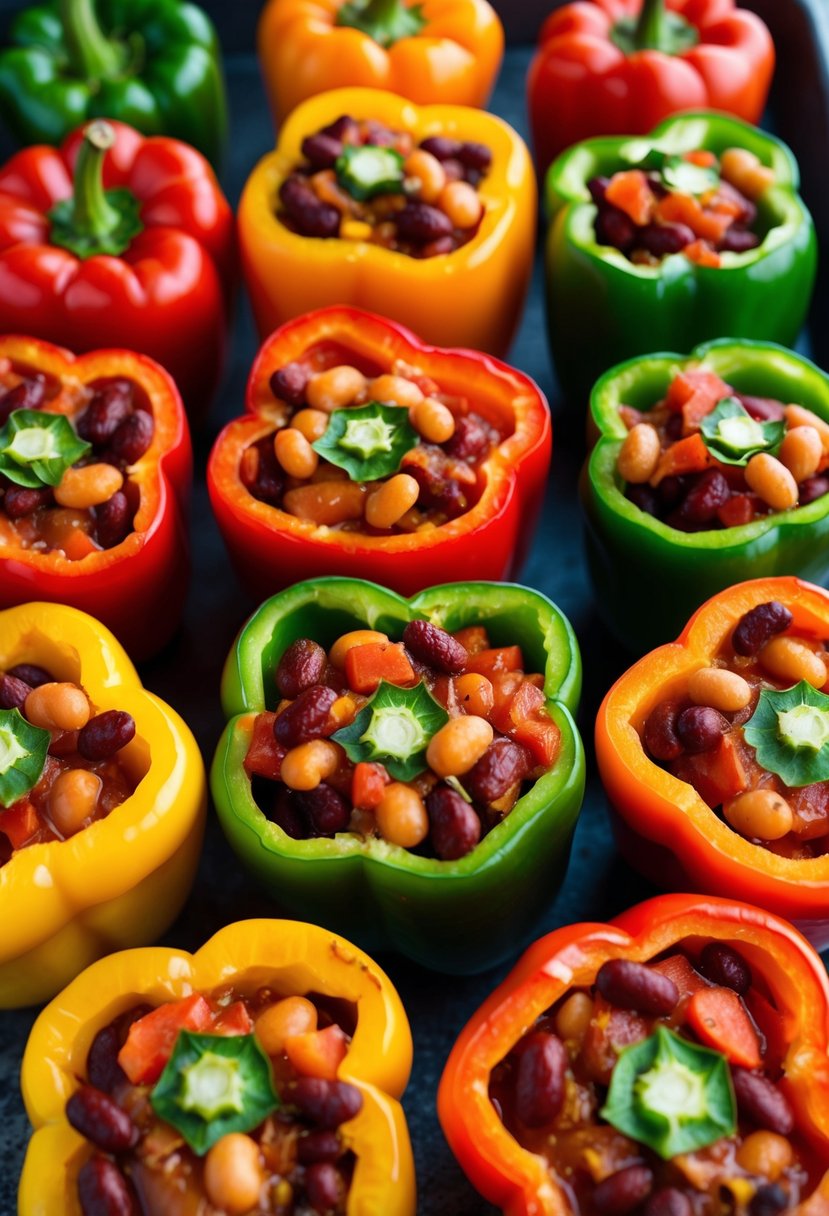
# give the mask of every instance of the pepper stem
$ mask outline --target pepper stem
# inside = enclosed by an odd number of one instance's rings
[[[634,36],[635,45],[639,50],[652,49],[660,50],[665,48],[668,41],[666,34],[666,14],[664,0],[643,0],[641,11],[638,19]]]
[[[699,31],[691,22],[678,13],[666,9],[665,0],[643,0],[638,18],[627,16],[617,21],[610,31],[611,41],[627,55],[632,55],[640,51],[655,50],[671,55],[680,54],[699,43]]]
[[[60,0],[59,11],[70,62],[75,74],[88,81],[96,81],[118,74],[123,65],[121,49],[105,35],[97,19],[93,0]]]
[[[94,237],[104,237],[118,228],[121,222],[120,212],[109,202],[103,187],[103,161],[106,153],[115,143],[115,132],[111,125],[103,120],[95,120],[86,127],[75,167],[71,220],[73,229],[80,235]]]
[[[415,36],[421,32],[426,23],[419,4],[409,5],[403,0],[349,0],[337,11],[336,24],[355,28],[366,34],[383,47],[387,48],[403,38]]]

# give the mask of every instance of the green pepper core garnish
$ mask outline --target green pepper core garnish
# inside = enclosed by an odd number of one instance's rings
[[[449,719],[449,715],[430,694],[422,681],[413,688],[404,688],[382,681],[376,693],[351,724],[330,737],[342,746],[351,761],[380,761],[395,779],[401,781],[411,780],[426,768],[426,750],[432,737]]]
[[[346,145],[335,163],[335,171],[339,185],[357,201],[364,201],[379,195],[401,192],[404,179],[404,157],[394,149],[370,145],[354,146]]]
[[[650,149],[646,157],[635,162],[635,167],[647,172],[658,172],[664,185],[670,190],[698,196],[718,187],[722,181],[718,168],[701,166],[687,160],[682,155],[666,153],[655,147]]]
[[[420,438],[409,420],[407,410],[402,407],[375,402],[370,402],[362,407],[333,410],[326,432],[311,445],[316,452],[331,463],[345,470],[354,482],[363,482],[382,479],[398,471],[404,455],[418,444]]]
[[[701,432],[707,449],[721,463],[741,467],[747,465],[751,457],[761,452],[776,453],[786,432],[786,421],[756,421],[735,397],[728,397],[721,400],[713,411],[704,417],[701,424]]]
[[[764,768],[778,776],[788,787],[797,788],[829,780],[829,697],[804,680],[787,690],[762,689],[754,713],[744,727],[745,741],[755,748],[757,760]]]
[[[79,438],[68,419],[64,415],[28,410],[17,410],[12,412],[0,432],[0,472],[17,485],[35,489],[58,485],[65,471],[91,449],[91,445]]]
[[[18,709],[0,710],[0,804],[7,809],[27,794],[37,784],[43,771],[51,738],[50,732],[33,725],[24,718]]]

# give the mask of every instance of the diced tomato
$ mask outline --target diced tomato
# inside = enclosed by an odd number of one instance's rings
[[[608,1084],[619,1055],[623,1048],[647,1038],[650,1031],[648,1020],[634,1012],[613,1007],[598,994],[594,1003],[593,1014],[586,1033],[582,1049],[582,1058],[588,1077],[602,1084]]]
[[[748,788],[749,778],[740,751],[733,735],[729,733],[725,735],[717,748],[709,752],[693,755],[684,755],[674,762],[672,769],[675,776],[693,786],[708,805],[714,808]]]
[[[690,195],[674,192],[660,199],[656,206],[656,217],[663,222],[684,224],[701,240],[716,243],[720,241],[733,221],[733,216],[720,213],[714,213],[704,209],[696,198]]]
[[[365,809],[375,809],[382,799],[386,786],[390,779],[384,767],[378,763],[366,762],[358,762],[354,767],[352,779],[351,798],[353,805]]]
[[[505,733],[509,733],[535,715],[545,702],[544,693],[534,685],[522,679],[511,698],[493,708],[489,719],[495,727]]]
[[[402,685],[411,684],[416,677],[403,645],[399,643],[376,643],[372,642],[351,648],[346,654],[345,665],[346,676],[350,688],[359,693],[372,694],[383,680],[393,684]]]
[[[337,1071],[347,1052],[347,1042],[345,1034],[338,1025],[332,1024],[324,1029],[290,1036],[285,1039],[284,1048],[290,1062],[300,1075],[332,1080],[337,1079]]]
[[[243,1001],[237,1000],[217,1013],[210,1033],[227,1036],[244,1035],[251,1033],[253,1026],[253,1022]]]
[[[785,796],[794,814],[793,830],[801,840],[812,840],[829,834],[829,782],[825,781],[789,790]]]
[[[511,737],[526,748],[532,755],[536,763],[548,769],[553,766],[559,754],[561,737],[557,724],[545,715],[524,721],[511,732]]]
[[[524,662],[521,647],[516,645],[487,649],[470,656],[465,670],[490,677],[495,673],[518,671],[523,669]]]
[[[686,1013],[688,1023],[703,1043],[723,1053],[731,1063],[750,1069],[758,1067],[762,1061],[758,1036],[749,1014],[737,993],[730,989],[721,987],[709,987],[696,992],[689,1002]]]
[[[131,1025],[126,1042],[118,1054],[118,1062],[133,1084],[153,1083],[158,1079],[172,1053],[178,1033],[183,1029],[199,1032],[209,1031],[213,1022],[213,1014],[207,1001],[198,993],[181,1000],[163,1004]]]
[[[614,174],[607,187],[605,195],[607,202],[623,211],[636,225],[643,226],[649,223],[654,213],[656,201],[645,173],[637,168]]]
[[[496,712],[508,705],[524,678],[523,672],[517,671],[515,672],[496,672],[490,677],[493,693],[493,710]]]
[[[10,842],[13,849],[18,849],[24,846],[38,831],[40,823],[36,808],[25,796],[5,810],[0,811],[0,831],[6,835]]]
[[[66,535],[60,546],[68,560],[78,561],[91,553],[99,551],[98,547],[89,535],[79,529],[71,529]]]
[[[680,996],[680,1001],[686,1000],[699,990],[708,986],[707,982],[694,968],[685,955],[677,954],[648,965],[671,980],[676,986]]]
[[[490,648],[490,640],[486,629],[482,625],[465,627],[457,631],[452,635],[466,650],[469,655],[479,654]]]
[[[708,450],[700,433],[698,432],[674,443],[662,452],[655,472],[650,483],[656,487],[666,476],[677,476],[702,471],[716,463]]]
[[[758,499],[755,495],[747,494],[738,494],[733,496],[717,510],[718,519],[724,528],[742,526],[751,522],[755,517]]]
[[[701,266],[712,268],[718,268],[721,264],[720,254],[712,248],[705,240],[698,240],[684,247],[683,254],[691,261]]]
[[[276,781],[280,778],[281,764],[287,750],[276,742],[273,730],[276,714],[267,710],[256,715],[253,725],[253,730],[244,763],[245,770],[250,775],[256,775]]]
[[[626,405],[619,406],[619,415],[628,430],[630,430],[635,426],[642,422],[646,415],[634,408]]]
[[[683,421],[683,434],[687,436],[699,430],[702,419],[713,411],[719,401],[730,394],[731,390],[715,373],[702,369],[691,369],[676,376],[668,391],[667,402],[669,409],[682,413]]]

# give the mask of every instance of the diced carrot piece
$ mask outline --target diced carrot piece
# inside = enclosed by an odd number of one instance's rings
[[[694,968],[685,955],[677,954],[648,965],[653,969],[670,979],[677,987],[681,1001],[690,997],[699,990],[708,986],[707,982]]]
[[[4,833],[9,840],[13,849],[18,849],[24,846],[38,831],[40,823],[36,808],[25,796],[0,813],[0,832]]]
[[[758,1036],[752,1020],[739,996],[731,988],[712,987],[699,990],[693,995],[686,1010],[687,1022],[703,1043],[723,1053],[730,1063],[750,1069],[758,1067],[762,1061]]]
[[[681,156],[686,162],[691,163],[703,168],[709,168],[714,167],[717,163],[715,154],[709,150],[705,149],[698,149],[686,152]]]
[[[290,1062],[300,1075],[332,1080],[337,1079],[337,1071],[347,1052],[347,1043],[345,1034],[338,1025],[332,1024],[324,1029],[301,1034],[288,1036],[285,1040],[284,1049]]]
[[[238,1000],[220,1011],[216,1016],[211,1032],[220,1035],[232,1036],[249,1034],[253,1027],[253,1022],[243,1001]]]
[[[546,769],[552,768],[556,761],[560,750],[561,736],[558,726],[549,717],[540,715],[535,718],[526,720],[510,732],[512,739],[526,748],[533,757],[536,763]]]
[[[352,777],[351,799],[354,806],[371,810],[376,808],[382,800],[385,788],[390,779],[384,767],[380,764],[369,762],[358,762],[355,766]]]
[[[726,734],[717,748],[709,752],[693,755],[682,755],[672,766],[673,775],[693,786],[708,805],[714,808],[748,788],[749,778],[732,734]]]
[[[715,242],[720,241],[734,219],[731,215],[719,214],[704,210],[697,198],[675,191],[660,199],[656,207],[656,218],[663,222],[684,224],[699,238]]]
[[[512,645],[507,647],[493,648],[471,655],[465,671],[490,676],[495,673],[522,670],[524,663],[522,651],[520,646]]]
[[[282,762],[287,750],[276,742],[273,730],[276,714],[269,711],[264,711],[256,715],[253,726],[253,731],[244,762],[244,766],[248,775],[257,775],[275,781],[279,780]]]
[[[80,560],[89,554],[98,551],[98,547],[89,535],[79,529],[71,529],[66,535],[58,547],[62,549],[67,559],[74,561]]]
[[[617,173],[611,179],[605,194],[607,201],[627,214],[634,223],[640,226],[646,225],[652,218],[656,200],[643,170],[634,169]]]
[[[469,655],[476,655],[490,648],[490,640],[486,629],[482,625],[465,627],[457,631],[452,635],[467,651]]]
[[[754,987],[750,987],[743,999],[765,1045],[764,1055],[768,1063],[781,1065],[791,1045],[784,1020],[779,1010],[775,1008],[767,998]]]
[[[683,249],[684,255],[691,261],[703,267],[716,268],[721,265],[720,255],[703,240],[697,240]]]
[[[490,720],[495,727],[505,733],[509,733],[529,719],[535,716],[538,710],[544,706],[545,698],[542,690],[523,678],[511,698],[494,707],[490,714]]]
[[[734,495],[722,506],[718,509],[717,513],[720,523],[726,528],[745,525],[752,521],[755,517],[758,500],[757,496],[748,494]]]
[[[593,1080],[607,1085],[622,1049],[634,1043],[644,1040],[650,1032],[649,1021],[636,1013],[611,1006],[603,997],[597,995],[594,1002],[593,1014],[584,1039],[581,1055],[587,1075]]]
[[[699,472],[713,465],[715,461],[709,452],[700,433],[698,432],[674,443],[662,452],[655,472],[651,480],[652,485],[657,486],[664,477]]]
[[[410,684],[415,680],[415,674],[403,645],[399,643],[367,643],[362,645],[353,647],[347,652],[345,663],[345,671],[349,686],[353,691],[364,694],[369,694],[374,692],[382,680],[399,685]]]
[[[118,1054],[118,1062],[133,1084],[153,1083],[158,1079],[172,1053],[179,1031],[183,1029],[200,1032],[209,1030],[213,1022],[213,1014],[207,1001],[199,994],[194,994],[186,998],[160,1006],[131,1025],[126,1042]]]

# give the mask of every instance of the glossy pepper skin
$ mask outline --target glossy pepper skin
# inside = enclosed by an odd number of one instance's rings
[[[572,1210],[565,1194],[548,1172],[541,1157],[522,1148],[502,1123],[488,1096],[490,1074],[535,1020],[572,987],[590,986],[603,962],[616,957],[644,963],[693,936],[726,942],[749,956],[754,976],[767,984],[783,1019],[783,1039],[789,1044],[781,1086],[794,1109],[797,1126],[829,1157],[829,980],[818,956],[788,923],[763,910],[730,899],[664,895],[637,905],[607,924],[589,923],[561,927],[535,943],[467,1024],[452,1050],[439,1086],[438,1111],[444,1134],[471,1184],[508,1216],[564,1216]],[[829,1202],[829,1169],[817,1187],[818,1202]]]
[[[792,632],[829,639],[829,592],[790,576],[745,581],[713,597],[693,615],[675,643],[653,650],[622,675],[605,697],[596,719],[596,754],[600,774],[613,810],[613,828],[619,848],[631,865],[658,885],[744,899],[793,920],[819,950],[829,946],[829,855],[805,860],[787,859],[743,838],[711,810],[694,788],[659,766],[646,753],[639,734],[652,708],[671,694],[697,669],[709,665],[742,616],[759,604],[777,599],[793,612]]]
[[[582,408],[597,377],[617,362],[653,351],[684,350],[723,335],[793,344],[808,310],[816,269],[816,240],[811,217],[798,193],[799,169],[788,147],[773,137],[724,114],[693,113],[661,123],[646,139],[605,138],[586,141],[560,156],[546,176],[546,204],[550,223],[546,251],[547,314],[551,346],[557,372],[568,401]],[[774,171],[777,183],[760,198],[758,225],[773,224],[758,247],[743,254],[723,253],[720,267],[704,267],[679,254],[664,258],[659,266],[636,265],[614,247],[598,245],[594,230],[595,210],[586,183],[597,174],[611,174],[641,161],[653,146],[672,154],[703,148],[718,155],[730,147],[746,148]]]
[[[689,356],[662,354],[633,359],[609,371],[599,380],[591,395],[590,427],[599,436],[583,472],[581,487],[587,556],[597,604],[610,630],[633,652],[641,653],[676,636],[696,606],[711,595],[747,578],[792,573],[820,582],[829,572],[829,494],[793,511],[778,512],[739,527],[684,533],[638,509],[626,496],[615,464],[627,430],[617,411],[622,403],[646,410],[663,398],[673,378],[683,370],[700,367],[712,370],[740,393],[799,403],[829,422],[829,378],[808,359],[773,344],[725,339],[700,346]]]
[[[8,46],[0,52],[0,109],[9,128],[21,145],[41,143],[60,144],[80,123],[98,117],[123,121],[148,135],[166,135],[188,142],[218,167],[227,133],[227,107],[217,34],[208,16],[197,5],[169,0],[52,0],[22,10],[11,24]]]
[[[157,360],[173,376],[192,421],[203,419],[223,366],[234,250],[234,218],[209,165],[199,153],[179,141],[160,137],[146,138],[122,123],[108,123],[115,135],[113,146],[103,153],[103,183],[105,190],[125,189],[139,202],[141,229],[119,256],[95,253],[83,257],[53,242],[54,226],[47,215],[56,204],[71,197],[73,175],[85,137],[79,129],[58,148],[37,145],[18,152],[0,170],[0,332],[24,332],[80,352],[104,346],[132,348]]]
[[[251,370],[246,397],[246,414],[228,424],[217,439],[208,465],[208,485],[212,506],[233,563],[246,587],[259,599],[294,581],[325,573],[371,578],[406,595],[463,571],[473,577],[497,579],[517,572],[526,556],[542,500],[551,456],[551,426],[546,399],[532,380],[499,362],[476,352],[447,350],[427,346],[402,326],[357,309],[332,306],[285,324],[265,341]],[[308,355],[316,346],[332,342],[343,350],[342,361],[368,362],[386,373],[399,358],[446,389],[480,402],[489,416],[505,421],[512,432],[483,463],[485,487],[477,503],[457,519],[425,532],[379,537],[315,526],[253,497],[240,480],[241,453],[273,429],[275,404],[269,378],[279,367]]]
[[[58,679],[81,683],[97,710],[125,710],[136,720],[136,737],[119,755],[140,780],[134,794],[112,812],[66,840],[35,844],[18,850],[0,870],[0,914],[4,928],[0,944],[0,1008],[10,1008],[47,1000],[92,961],[109,951],[154,940],[164,932],[178,914],[193,881],[201,845],[206,801],[204,766],[194,738],[175,712],[143,687],[129,658],[109,631],[83,612],[59,604],[31,603],[0,613],[0,666],[2,670],[23,662],[43,666]]]
[[[390,980],[368,956],[339,936],[305,923],[263,919],[238,922],[222,929],[194,954],[168,948],[121,951],[88,967],[38,1017],[27,1043],[21,1074],[21,1085],[27,1112],[35,1130],[27,1151],[18,1196],[19,1216],[80,1215],[74,1178],[92,1148],[65,1121],[65,1104],[85,1074],[87,1053],[96,1032],[140,1001],[156,1005],[229,984],[254,989],[265,982],[286,995],[318,994],[355,1005],[357,1025],[346,1055],[338,1069],[338,1078],[359,1088],[364,1101],[360,1112],[341,1127],[340,1134],[357,1159],[345,1216],[415,1216],[414,1168],[405,1117],[399,1101],[411,1072],[412,1040],[404,1009]]]
[[[328,89],[358,86],[389,90],[420,104],[443,104],[485,107],[503,58],[504,35],[500,20],[487,0],[427,0],[423,5],[409,6],[402,0],[366,0],[361,9],[365,29],[338,23],[342,10],[352,7],[340,0],[268,0],[258,25],[258,50],[267,91],[277,127],[298,104]]]
[[[584,752],[572,718],[581,690],[581,662],[573,629],[556,607],[537,592],[506,584],[458,583],[430,589],[408,601],[374,584],[346,578],[324,578],[292,587],[263,604],[243,629],[225,664],[221,703],[229,720],[213,761],[210,784],[220,820],[233,848],[282,906],[340,928],[359,941],[394,948],[426,966],[446,972],[469,973],[482,970],[511,953],[555,893],[566,866],[571,836],[581,803],[584,781]],[[273,707],[278,700],[272,674],[285,648],[298,637],[310,636],[327,647],[346,630],[368,626],[398,641],[408,620],[422,618],[450,631],[472,624],[485,624],[495,645],[520,644],[530,669],[544,672],[548,712],[561,730],[561,751],[555,764],[473,851],[454,863],[425,858],[384,842],[342,833],[333,838],[290,839],[257,808],[243,765],[256,712]]]
[[[528,74],[527,99],[539,172],[544,173],[553,160],[570,145],[596,136],[618,134],[646,134],[658,123],[681,111],[708,108],[729,113],[752,124],[760,122],[774,67],[774,46],[767,27],[755,13],[736,7],[733,0],[676,0],[667,6],[662,0],[582,0],[556,9],[547,17],[539,36],[539,45]],[[683,18],[690,44],[684,47],[670,27],[677,17]],[[617,42],[619,23],[635,26]]]
[[[277,149],[263,158],[248,179],[240,203],[238,218],[242,264],[258,330],[263,338],[290,318],[332,304],[346,304],[378,312],[411,328],[429,343],[478,349],[504,356],[519,322],[530,277],[534,252],[536,198],[533,171],[526,145],[510,127],[495,116],[465,107],[438,105],[420,108],[403,98],[377,89],[336,89],[305,102],[293,112],[281,130]],[[301,160],[302,140],[345,114],[358,119],[375,119],[393,129],[412,132],[418,140],[439,135],[483,143],[491,149],[494,162],[477,189],[486,210],[477,233],[467,244],[450,254],[419,259],[366,242],[305,237],[291,231],[277,216],[279,186]]]
[[[188,583],[189,565],[186,517],[192,477],[192,457],[190,435],[180,398],[171,377],[150,359],[127,351],[96,351],[80,357],[36,339],[0,336],[0,367],[7,360],[63,382],[64,388],[46,404],[53,412],[76,411],[70,392],[74,385],[88,385],[102,378],[125,377],[139,385],[151,403],[155,429],[151,447],[130,469],[128,481],[137,487],[139,497],[132,530],[118,546],[90,553],[79,560],[68,560],[61,551],[42,552],[14,543],[15,531],[4,528],[0,559],[0,609],[25,603],[33,598],[67,604],[90,613],[113,631],[135,661],[156,654],[169,641],[180,620]]]

